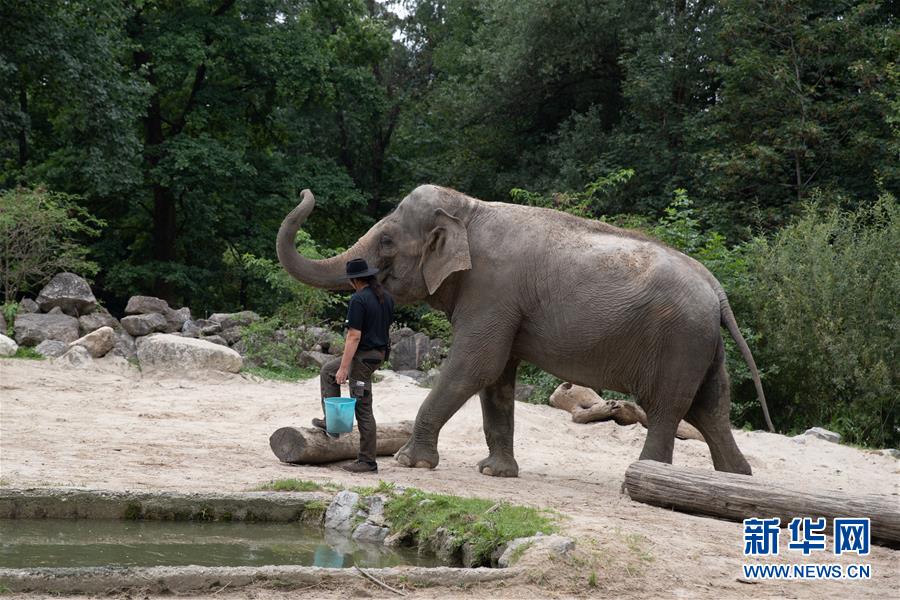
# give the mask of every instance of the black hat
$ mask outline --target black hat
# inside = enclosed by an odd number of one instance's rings
[[[364,278],[375,274],[379,272],[379,269],[375,268],[370,268],[365,260],[366,259],[358,258],[348,261],[346,264],[346,279]]]

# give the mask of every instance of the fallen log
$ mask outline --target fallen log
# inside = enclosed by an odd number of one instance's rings
[[[750,476],[674,466],[654,461],[641,460],[630,464],[625,475],[625,489],[632,500],[678,511],[711,516],[739,522],[749,518],[780,518],[783,528],[795,517],[826,518],[826,532],[831,532],[834,517],[867,517],[871,519],[871,540],[893,547],[900,545],[900,509],[895,499],[880,495],[850,495],[840,492],[810,493],[794,490]]]
[[[359,449],[359,436],[356,430],[335,438],[328,437],[322,429],[308,427],[299,428],[284,427],[275,431],[270,437],[270,446],[275,455],[283,462],[298,464],[319,464],[333,462],[357,457]],[[413,430],[414,421],[404,421],[396,423],[377,424],[377,434],[376,455],[393,455],[409,440]]]
[[[646,428],[648,423],[646,414],[641,407],[634,403],[624,401],[603,399],[592,389],[566,382],[558,386],[550,398],[550,405],[571,413],[573,422],[584,424],[591,422],[612,420],[620,425],[628,425],[639,423]],[[692,439],[704,441],[702,434],[693,426],[681,420],[675,435],[680,439]]]

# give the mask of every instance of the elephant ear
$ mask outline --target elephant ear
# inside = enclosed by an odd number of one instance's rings
[[[421,262],[421,269],[428,291],[429,295],[433,295],[444,281],[448,277],[454,272],[471,269],[471,262],[467,232],[466,228],[460,220],[440,208],[435,210],[435,225],[427,237]]]

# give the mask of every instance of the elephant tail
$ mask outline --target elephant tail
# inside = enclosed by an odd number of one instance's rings
[[[720,301],[720,308],[721,322],[727,329],[735,342],[751,373],[759,401],[761,405],[767,426],[770,432],[776,432],[770,417],[765,396],[755,361],[749,348],[739,328],[725,293],[721,286],[716,285]]]

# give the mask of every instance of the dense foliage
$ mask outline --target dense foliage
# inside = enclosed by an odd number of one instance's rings
[[[445,184],[485,199],[546,206],[643,229],[705,262],[730,292],[738,319],[763,369],[777,425],[785,429],[828,424],[861,443],[898,443],[895,371],[897,318],[884,275],[893,271],[900,164],[899,40],[895,0],[653,0],[649,2],[542,0],[32,0],[0,0],[0,189],[8,199],[55,203],[70,268],[91,276],[97,296],[116,313],[133,293],[153,294],[202,313],[248,307],[274,319],[274,324],[339,321],[342,300],[292,283],[274,258],[274,232],[305,186],[315,191],[319,206],[298,241],[308,257],[328,256],[346,246],[420,182]],[[744,366],[730,354],[737,423],[760,424]],[[449,339],[446,321],[416,306],[399,312],[402,321]],[[6,283],[7,301],[38,291],[44,272]],[[4,250],[4,272],[29,272],[9,250]],[[525,375],[547,388],[553,382],[534,370]]]
[[[91,215],[79,205],[76,197],[40,189],[17,189],[0,192],[0,284],[2,284],[5,304],[10,304],[17,300],[18,292],[45,285],[57,272],[72,271],[91,276],[98,271],[98,265],[88,258],[88,250],[83,243],[83,239],[97,237],[104,223]]]

